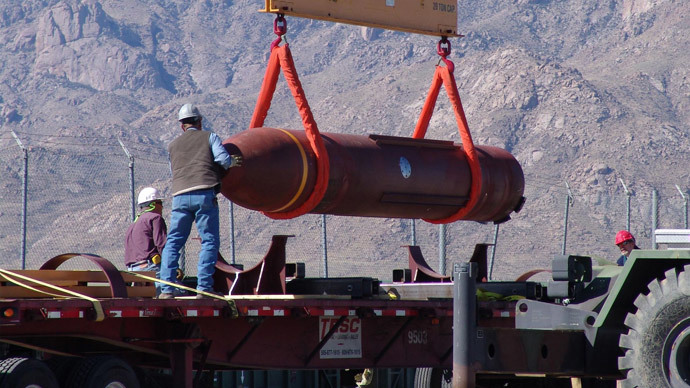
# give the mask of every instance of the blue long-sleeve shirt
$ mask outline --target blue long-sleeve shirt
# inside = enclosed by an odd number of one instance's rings
[[[220,138],[216,134],[212,132],[209,137],[209,141],[212,152],[214,156],[214,161],[220,165],[226,170],[231,167],[232,162],[232,158],[223,146]]]

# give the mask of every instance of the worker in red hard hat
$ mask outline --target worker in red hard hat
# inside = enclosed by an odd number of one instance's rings
[[[626,230],[620,230],[616,235],[615,239],[615,243],[618,247],[620,249],[621,255],[617,261],[618,266],[623,266],[633,249],[640,249],[636,244],[634,236],[630,232]]]

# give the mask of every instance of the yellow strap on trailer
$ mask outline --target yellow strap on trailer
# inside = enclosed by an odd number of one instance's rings
[[[166,281],[153,277],[130,271],[122,271],[131,275],[142,279],[160,283],[164,284],[180,289],[195,293],[204,295],[208,297],[225,301],[229,304],[232,312],[232,317],[234,318],[238,317],[238,314],[235,302],[227,297],[199,290],[192,288],[176,283]]]
[[[59,298],[64,298],[66,299],[71,297],[63,294],[57,294],[38,289],[20,281],[10,276],[0,272],[0,276],[10,282],[16,285],[34,292],[45,295],[50,297]],[[17,273],[13,275],[19,276]]]
[[[457,0],[309,0],[266,0],[264,9],[259,12],[276,13],[305,18],[350,24],[437,36],[462,36],[457,33]]]
[[[95,298],[66,289],[65,288],[35,279],[7,270],[0,268],[0,275],[9,281],[18,285],[37,292],[64,298],[65,296],[57,295],[38,290],[16,279],[19,279],[37,284],[72,296],[81,299],[88,300],[93,304],[96,315],[96,321],[100,321],[104,320],[105,316],[102,306],[99,300]]]

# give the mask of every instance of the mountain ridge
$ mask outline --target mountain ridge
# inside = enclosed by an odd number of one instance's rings
[[[616,230],[625,228],[623,180],[633,191],[632,228],[643,246],[651,245],[651,188],[661,191],[660,227],[677,227],[682,219],[676,184],[687,194],[690,183],[690,101],[688,4],[666,0],[593,1],[521,0],[510,2],[458,2],[459,32],[467,36],[451,40],[456,79],[475,144],[498,146],[512,152],[525,169],[527,201],[524,210],[502,226],[497,255],[505,254],[511,264],[498,270],[503,277],[536,264],[546,267],[552,255],[560,252],[566,182],[575,195],[567,238],[573,250],[615,260],[617,253],[611,241]],[[32,151],[55,154],[30,159],[31,176],[53,182],[70,181],[69,172],[46,168],[41,163],[61,164],[71,146],[106,153],[87,160],[100,175],[68,186],[84,197],[59,199],[60,187],[32,186],[33,203],[28,256],[34,261],[48,259],[38,245],[63,252],[77,245],[108,253],[116,261],[128,219],[126,163],[116,139],[120,138],[140,162],[155,161],[136,177],[138,188],[155,181],[163,189],[167,184],[165,146],[177,135],[175,113],[182,103],[191,101],[200,106],[211,128],[224,138],[247,128],[262,78],[272,38],[272,16],[256,12],[261,5],[254,1],[201,2],[163,1],[34,0],[0,5],[0,45],[7,54],[0,61],[0,151],[6,172],[0,195],[7,200],[0,210],[0,224],[10,231],[0,241],[5,257],[17,257],[21,180],[19,157],[9,130],[19,133]],[[288,40],[316,121],[323,132],[411,136],[437,61],[436,38],[297,18],[288,18]],[[280,80],[266,125],[297,129],[302,127],[289,91]],[[441,95],[426,137],[459,142],[457,127],[447,98]],[[455,225],[460,232],[451,244],[453,261],[470,255],[472,244],[491,239],[491,226]],[[400,240],[383,230],[358,247],[369,255],[391,260],[401,254],[377,252],[385,239]],[[271,230],[260,217],[243,213],[239,222],[253,232],[241,231],[245,236]],[[113,221],[86,235],[65,216],[83,213],[77,225],[103,218]],[[369,220],[354,219],[337,228],[341,236],[354,236]],[[60,236],[59,229],[41,224],[40,219],[51,220],[50,225],[69,225],[68,232],[89,237],[84,242]],[[293,233],[309,230],[310,220],[295,220]],[[393,221],[399,233],[409,233],[403,221]],[[98,192],[91,193],[89,180],[99,182]],[[250,250],[261,252],[263,241]],[[431,239],[434,228],[424,230]],[[109,165],[124,166],[111,172]]]

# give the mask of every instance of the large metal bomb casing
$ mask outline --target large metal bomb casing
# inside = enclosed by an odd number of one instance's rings
[[[428,140],[375,135],[366,136],[329,133],[321,133],[330,163],[328,186],[323,199],[310,213],[356,216],[407,218],[443,219],[457,212],[469,199],[471,183],[470,167],[466,155],[461,146],[450,141]],[[317,163],[304,131],[269,128],[262,127],[246,130],[225,140],[224,145],[230,153],[240,153],[244,159],[242,167],[229,169],[222,182],[222,194],[240,206],[264,212],[285,212],[295,209],[308,198],[315,184]],[[463,219],[483,222],[504,220],[521,203],[524,187],[524,176],[518,161],[507,151],[494,147],[480,146],[476,148],[482,172],[482,182],[478,204]]]

